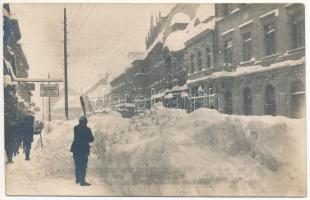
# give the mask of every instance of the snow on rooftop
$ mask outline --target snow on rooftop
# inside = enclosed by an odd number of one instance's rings
[[[181,50],[185,48],[185,44],[184,44],[186,40],[187,36],[187,34],[185,30],[180,30],[182,31],[176,31],[171,33],[167,38],[164,44],[164,46],[168,47],[170,51],[177,51]]]
[[[152,44],[146,51],[147,52],[144,52],[145,57],[143,58],[147,57],[147,56],[152,50],[156,45],[156,44],[161,43],[165,42],[164,41],[164,39],[163,34],[166,27],[166,25],[165,25],[162,31],[162,32],[159,33],[155,40]]]
[[[189,24],[191,20],[190,21],[190,17],[186,14],[182,13],[178,13],[174,15],[171,21],[171,25],[177,24],[180,23],[184,23]]]
[[[151,97],[152,100],[159,98],[161,98],[165,96],[166,92],[166,91],[156,94],[153,94]]]
[[[203,31],[210,30],[214,30],[215,26],[216,18],[213,18],[212,20],[206,23],[201,23],[196,26],[195,27],[193,23],[192,23],[188,26],[187,31],[188,33],[186,41],[187,41],[202,33]],[[195,21],[194,19],[193,21]]]
[[[68,96],[68,104],[69,108],[81,108],[80,100],[80,96],[76,95],[71,95],[73,96]],[[65,104],[64,103],[64,98],[61,98],[61,99],[57,101],[57,102],[53,107],[53,109],[63,109]]]
[[[197,10],[196,13],[195,19],[199,19],[200,22],[202,22],[209,18],[209,17],[214,16],[215,16],[215,11],[214,4],[200,4],[200,5]]]

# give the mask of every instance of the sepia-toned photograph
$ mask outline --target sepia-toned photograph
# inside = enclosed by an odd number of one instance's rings
[[[94,196],[199,197],[307,197],[306,85],[305,54],[305,5],[301,3],[120,3],[12,3],[2,3],[3,11],[3,121],[5,196]]]

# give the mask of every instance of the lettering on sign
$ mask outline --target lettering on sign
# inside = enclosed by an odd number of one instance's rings
[[[58,97],[59,95],[59,85],[57,84],[41,84],[40,87],[40,96],[43,97]]]

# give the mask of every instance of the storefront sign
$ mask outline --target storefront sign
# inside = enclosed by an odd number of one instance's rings
[[[40,96],[43,97],[58,97],[59,95],[59,85],[57,84],[41,84],[40,87]]]

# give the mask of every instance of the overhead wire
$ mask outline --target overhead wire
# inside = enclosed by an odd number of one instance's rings
[[[78,16],[82,7],[83,7],[84,9],[83,4],[80,4],[77,13],[76,11],[74,18],[73,16],[73,20],[72,23],[69,24],[68,31],[70,31],[73,26],[74,28],[75,23],[76,25],[77,19],[80,17]]]
[[[86,13],[86,17],[83,19],[85,20],[81,19],[81,21],[80,26],[77,28],[74,34],[73,36],[72,34],[72,38],[75,38],[78,34],[81,29],[82,28],[89,17],[90,15],[93,11],[96,6],[96,3],[95,5],[94,3],[92,8],[91,6],[87,14]]]
[[[73,24],[72,24],[70,29],[67,30],[72,34],[75,32],[76,32],[78,26],[79,27],[81,23],[81,22],[85,16],[86,12],[90,5],[88,3],[84,8],[82,4],[82,8],[83,7],[81,11],[80,12],[81,14],[76,17],[72,23],[75,23]]]

